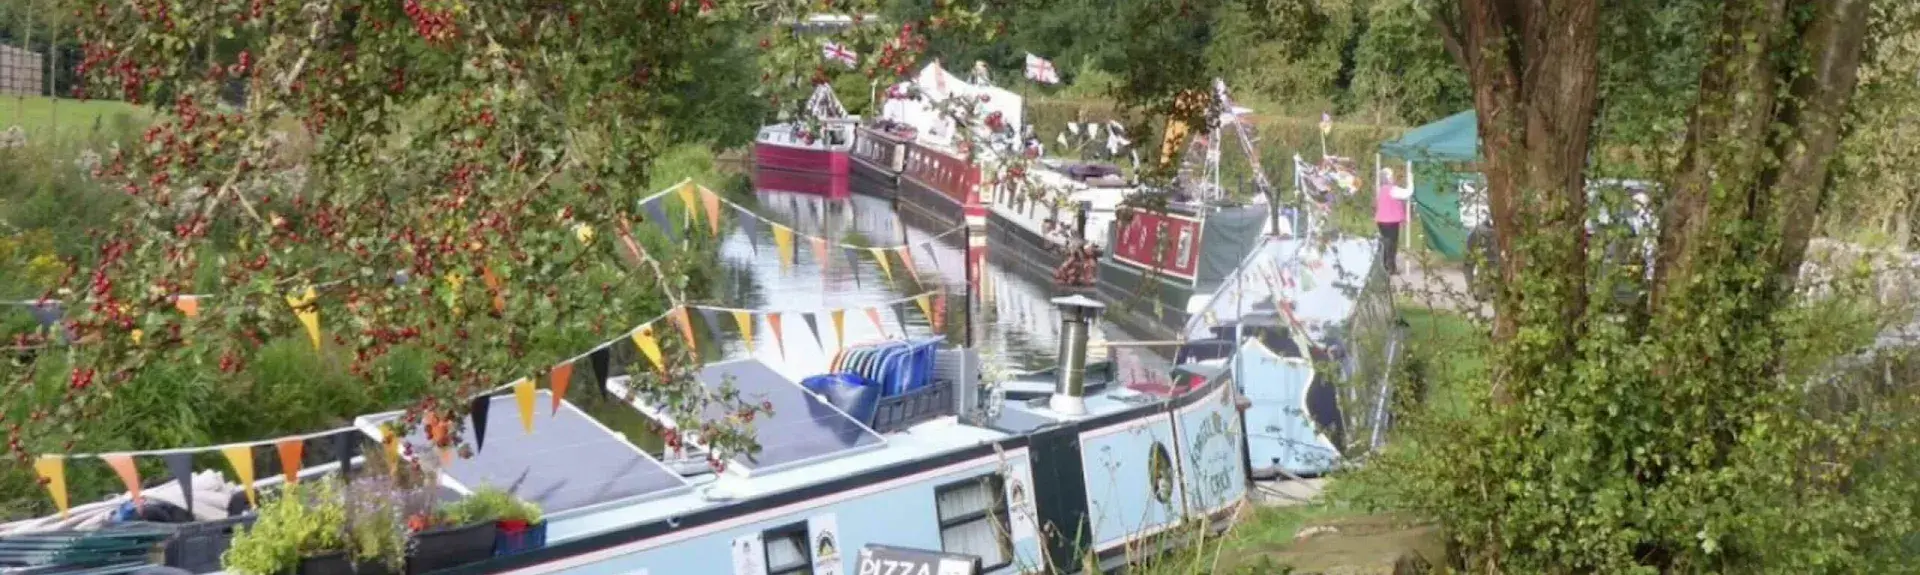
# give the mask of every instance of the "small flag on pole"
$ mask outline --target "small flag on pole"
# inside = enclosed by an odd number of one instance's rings
[[[840,62],[849,68],[853,68],[857,67],[858,57],[854,52],[839,44],[831,42],[827,42],[823,44],[823,57],[829,60]]]
[[[1037,82],[1055,84],[1060,81],[1052,63],[1028,52],[1026,58],[1026,77]]]

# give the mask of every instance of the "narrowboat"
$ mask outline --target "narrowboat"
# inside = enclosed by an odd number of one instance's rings
[[[853,146],[854,130],[860,119],[849,116],[828,85],[823,85],[816,88],[806,107],[814,122],[795,121],[762,126],[756,137],[753,150],[753,158],[756,171],[773,171],[822,176],[838,180],[842,189],[849,174],[849,153]]]

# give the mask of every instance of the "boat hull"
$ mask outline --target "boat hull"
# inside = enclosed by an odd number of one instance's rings
[[[836,199],[851,197],[851,185],[849,176],[824,173],[803,172],[756,167],[753,174],[755,188],[762,191],[793,192]]]
[[[765,170],[776,170],[808,174],[817,174],[844,177],[849,174],[849,152],[843,149],[805,148],[789,146],[765,142],[756,142],[753,154],[756,169]]]

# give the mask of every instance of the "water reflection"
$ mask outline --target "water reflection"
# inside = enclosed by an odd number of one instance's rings
[[[949,325],[966,325],[965,235],[948,229],[936,229],[902,220],[892,200],[859,194],[833,199],[811,194],[762,190],[748,208],[795,231],[793,264],[783,270],[769,226],[736,226],[723,241],[720,252],[724,265],[721,300],[735,307],[817,313],[782,313],[778,343],[769,320],[757,317],[751,353],[737,333],[724,334],[725,358],[753,357],[765,361],[787,377],[795,379],[826,372],[834,353],[843,346],[899,336],[903,323],[910,338],[936,335],[921,309],[909,301],[893,307],[885,304],[935,289],[947,293]],[[1014,271],[1012,264],[990,256],[972,312],[977,325],[976,344],[985,360],[1007,370],[1034,370],[1055,366],[1060,317],[1051,304],[1051,279]],[[1120,351],[1121,373],[1130,381],[1165,380],[1166,359],[1147,350],[1131,349]],[[832,243],[890,248],[910,244],[918,280],[896,256],[891,262],[891,282],[871,254],[859,249],[852,258]],[[1121,332],[1110,321],[1096,328],[1096,339],[1121,341],[1137,339]],[[806,236],[824,237],[830,244],[824,266]],[[836,336],[829,310],[844,309],[844,342]],[[870,319],[866,308],[878,308],[879,327]],[[950,330],[958,342],[960,329]]]

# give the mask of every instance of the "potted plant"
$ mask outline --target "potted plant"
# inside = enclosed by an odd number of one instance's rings
[[[409,491],[388,477],[366,475],[352,481],[346,488],[346,530],[347,546],[356,571],[361,575],[387,575],[401,572],[406,557],[411,535],[406,522]]]
[[[258,510],[258,518],[252,527],[236,533],[230,548],[222,556],[223,567],[228,571],[244,575],[281,575],[287,573],[303,575],[352,575],[354,571],[349,557],[346,536],[346,512],[337,482],[326,480],[307,485],[288,485]]]
[[[415,513],[409,517],[408,522],[414,541],[407,563],[407,571],[409,575],[434,571],[481,561],[491,557],[496,530],[494,517],[478,515],[484,510],[475,505],[465,505],[461,502],[454,502],[425,513]]]
[[[515,496],[505,489],[485,485],[458,503],[469,508],[468,514],[478,517],[494,517],[496,529],[493,551],[494,556],[512,555],[543,547],[546,540],[546,524],[542,517],[542,512],[538,505]]]

